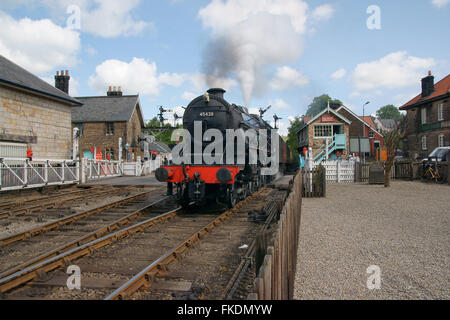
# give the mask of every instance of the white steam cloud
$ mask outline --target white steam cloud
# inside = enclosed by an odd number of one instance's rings
[[[307,31],[308,6],[306,2],[299,0],[213,0],[210,4],[200,10],[199,15],[204,27],[211,30],[213,40],[209,43],[204,52],[204,72],[214,78],[235,77],[240,83],[245,104],[249,107],[252,96],[260,96],[272,87],[267,79],[267,66],[282,66],[296,61],[301,55],[303,51],[303,42],[302,35]],[[314,15],[315,19],[330,19],[332,11],[325,15]]]

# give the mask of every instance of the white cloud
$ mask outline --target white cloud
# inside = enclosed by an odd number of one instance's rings
[[[142,33],[145,29],[154,27],[153,23],[135,19],[132,12],[137,10],[142,0],[127,0],[129,1],[118,0],[43,0],[43,3],[52,9],[56,15],[62,15],[67,16],[66,10],[69,6],[74,5],[78,6],[81,11],[81,30],[101,37],[110,38],[120,36],[134,36]]]
[[[429,69],[436,64],[435,60],[431,58],[420,58],[412,56],[408,56],[407,52],[403,51],[399,51],[390,54],[378,60],[359,64],[357,65],[353,74],[353,81],[354,85],[357,90],[368,90],[380,88],[393,89],[406,87],[418,84],[418,82]]]
[[[287,17],[297,33],[304,33],[306,29],[307,14],[308,6],[305,2],[298,0],[268,0],[264,1],[258,0],[229,0],[225,1],[219,0],[214,0],[204,8],[199,11],[199,16],[202,21],[204,26],[211,28],[214,32],[220,34],[248,20],[252,17],[262,13],[275,16]]]
[[[290,108],[289,104],[287,103],[282,99],[276,99],[275,101],[271,101],[270,103],[273,107],[273,108],[277,110],[288,109]]]
[[[182,96],[183,99],[189,101],[191,101],[200,95],[198,94],[196,94],[191,92],[185,91]]]
[[[254,108],[249,108],[249,112],[250,114],[254,114],[259,115],[260,113],[259,114],[259,109],[257,108],[252,107]]]
[[[181,85],[184,81],[184,76],[179,74],[174,74],[166,73],[158,74],[157,67],[155,62],[149,62],[144,59],[134,58],[129,63],[118,60],[107,60],[96,67],[96,73],[89,78],[89,86],[97,92],[103,94],[110,85],[122,86],[123,93],[139,93],[145,95],[159,95],[162,85],[167,85],[177,87]]]
[[[340,79],[344,78],[347,73],[346,69],[342,68],[338,70],[331,75],[332,78],[338,80],[336,79]]]
[[[432,0],[433,5],[439,8],[443,7],[449,4],[450,2],[450,0]]]
[[[29,71],[33,73],[41,74],[55,69],[58,67],[72,67],[76,65],[77,61],[77,55],[81,46],[80,37],[78,32],[60,27],[48,19],[38,20],[32,20],[28,18],[17,20],[6,14],[0,11],[0,54],[13,61]]]
[[[270,87],[274,90],[284,90],[293,87],[302,87],[308,84],[309,82],[308,78],[301,73],[301,72],[286,66],[278,68],[276,72],[275,76],[270,83]]]
[[[334,12],[334,8],[329,4],[323,4],[325,5],[321,5],[315,8],[312,13],[312,18],[317,21],[326,20],[330,19],[333,16]]]
[[[356,91],[352,91],[354,92],[350,93],[349,97],[351,98],[355,98],[360,96],[361,95],[360,92]]]
[[[278,130],[278,134],[281,136],[287,136],[288,134],[288,128],[290,127],[290,123],[287,122],[289,121],[284,120],[280,120],[277,122]],[[275,127],[275,122],[273,121],[271,121],[270,124],[273,127]]]

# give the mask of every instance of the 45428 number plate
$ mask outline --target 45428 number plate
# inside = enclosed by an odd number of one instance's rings
[[[204,112],[200,113],[200,116],[203,117],[214,117],[214,112]]]

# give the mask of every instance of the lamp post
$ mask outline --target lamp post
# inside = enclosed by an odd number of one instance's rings
[[[365,137],[365,106],[371,103],[369,101],[367,102],[363,105],[363,120],[362,118],[363,122],[363,137]],[[365,151],[363,154],[364,164],[365,162]],[[360,149],[360,153],[362,153],[361,151],[361,147]]]

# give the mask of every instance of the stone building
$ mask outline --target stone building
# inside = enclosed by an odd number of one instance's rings
[[[71,97],[66,93],[52,86],[4,57],[0,55],[0,157],[17,157],[26,158],[27,150],[32,151],[34,159],[70,159],[72,146],[71,111],[78,108],[82,103]],[[67,71],[63,76],[68,85],[70,78]]]
[[[399,109],[407,112],[407,126],[404,141],[404,145],[410,157],[415,158],[423,158],[427,156],[436,148],[442,146],[450,146],[450,74],[437,83],[434,83],[434,76],[429,72],[428,76],[422,79],[422,92]]]
[[[80,136],[79,147],[81,157],[93,159],[95,154],[95,158],[99,158],[111,160],[119,160],[119,153],[122,153],[122,160],[129,161],[137,160],[138,156],[142,157],[139,138],[143,127],[145,127],[139,95],[123,95],[120,88],[112,90],[110,86],[106,96],[86,97],[81,97],[75,98],[83,103],[82,107],[72,110],[72,126],[78,128]],[[119,138],[122,138],[122,150],[119,150]]]

